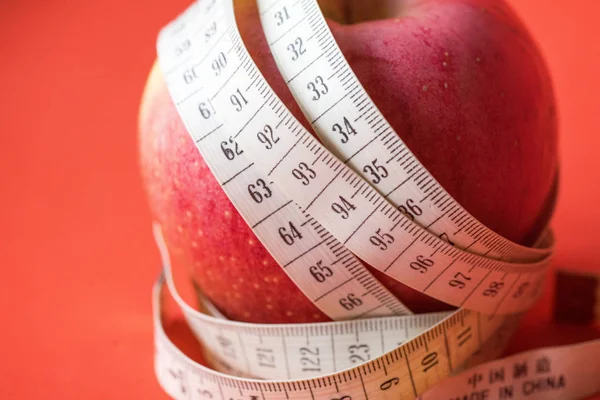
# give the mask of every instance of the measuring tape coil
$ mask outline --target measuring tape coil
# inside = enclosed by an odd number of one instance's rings
[[[184,73],[194,67],[201,76],[203,63],[186,60],[162,65],[170,91],[187,127],[210,168],[229,194],[237,187],[242,193],[249,182],[272,182],[314,217],[341,243],[371,265],[401,282],[447,303],[488,312],[496,307],[498,313],[511,313],[526,310],[535,299],[526,295],[516,302],[512,296],[487,296],[499,285],[517,285],[516,290],[525,294],[541,283],[549,257],[527,264],[503,262],[461,251],[415,224],[384,199],[380,194],[320,145],[287,110],[268,86],[243,46],[234,24],[233,7],[221,8],[216,1],[207,13],[199,14],[209,22],[196,32],[206,39],[204,28],[211,32],[216,29],[214,20],[231,21],[223,26],[221,35],[211,34],[206,47],[212,51],[200,57],[208,70],[213,70],[210,61],[229,51],[236,52],[239,62],[229,61],[227,66],[233,72],[220,79],[186,81]],[[259,208],[248,199],[231,196],[233,203],[274,257],[310,299],[320,298],[324,291],[328,297],[351,300],[353,279],[332,294],[327,284],[307,285],[306,270],[323,258],[318,253],[300,247],[301,258],[284,246],[276,233],[280,227],[293,223],[280,210],[294,207],[287,198],[281,199],[266,210],[268,202],[261,203]],[[227,165],[219,167],[223,155],[213,148],[232,136],[245,148],[238,166]],[[446,287],[451,279],[424,272],[436,262],[448,276],[468,276],[473,290],[448,291]],[[229,118],[223,123],[217,116],[217,109],[227,110],[232,107],[241,111],[239,118]],[[265,129],[273,131],[273,126],[278,130],[266,150],[260,135]],[[374,298],[361,309],[384,310],[383,306]],[[334,319],[341,319],[339,304],[333,311],[323,310]],[[177,36],[168,49],[172,50],[176,45],[187,40]],[[337,211],[340,205],[353,210],[340,216]],[[265,175],[246,177],[256,167]],[[407,273],[401,266],[413,266],[414,273]],[[160,43],[168,47],[168,41],[163,33]],[[506,247],[507,240],[498,240],[500,249]],[[315,302],[321,309],[331,301]],[[314,295],[308,291],[315,287],[322,290]],[[337,249],[340,245],[334,241],[325,241]],[[469,249],[472,253],[478,247],[471,242]],[[311,250],[314,242],[302,241]],[[257,155],[248,162],[246,153]],[[285,257],[296,261],[290,266]],[[374,252],[374,244],[383,250]],[[501,298],[506,300],[502,305],[497,301]],[[483,283],[482,290],[474,291]],[[243,94],[240,87],[248,88]],[[332,264],[339,260],[329,259]]]
[[[258,1],[263,26],[276,61],[297,102],[327,148],[311,136],[272,91],[244,47],[236,25],[232,0],[207,0],[195,4],[161,32],[158,45],[159,60],[170,93],[187,128],[207,164],[230,199],[263,244],[308,298],[333,320],[347,320],[344,326],[356,334],[356,343],[345,345],[349,362],[372,360],[356,368],[340,360],[336,366],[335,342],[319,361],[319,369],[305,366],[315,362],[309,341],[316,336],[304,333],[306,346],[290,345],[305,356],[292,360],[287,356],[293,352],[285,343],[288,333],[268,334],[280,328],[262,325],[251,326],[201,315],[177,298],[191,327],[224,368],[242,375],[271,379],[299,379],[347,369],[356,379],[358,370],[363,392],[391,370],[398,375],[379,385],[393,395],[417,396],[462,365],[504,326],[515,328],[518,314],[528,309],[539,295],[551,253],[551,237],[546,233],[535,248],[522,247],[492,232],[458,205],[415,158],[378,111],[346,63],[315,1]],[[393,278],[428,295],[463,309],[447,317],[443,313],[377,320],[368,332],[380,336],[365,341],[382,345],[371,353],[360,340],[361,322],[357,318],[411,314],[409,310],[369,273],[354,254]],[[169,394],[182,388],[183,371],[198,370],[170,345],[159,324],[157,328],[157,375]],[[365,108],[371,111],[362,136],[353,147],[340,148],[329,135],[330,118],[356,114]],[[309,65],[288,63],[277,43],[288,35],[311,35],[320,46]],[[316,106],[302,89],[313,68],[339,80],[329,90],[341,99]],[[280,227],[293,224],[312,227],[308,240],[291,249],[281,245]],[[389,160],[389,178],[383,186],[368,178],[369,169],[361,167],[374,156]],[[392,336],[411,341],[400,347],[385,335],[384,325],[407,326],[409,318],[417,329],[431,328],[415,338],[407,332],[402,336],[392,329]],[[428,198],[428,212],[412,219],[397,209],[409,198]],[[267,201],[257,203],[249,185],[272,185]],[[293,28],[281,28],[269,13],[277,8]],[[203,378],[217,382],[220,391],[224,377],[201,368]],[[228,152],[220,144],[228,141],[245,149],[242,154]],[[157,238],[165,266],[169,265],[168,254],[157,227]],[[317,276],[309,271],[319,262],[327,268]],[[273,339],[262,343],[264,337],[282,337],[281,345],[273,346]],[[328,391],[335,387],[338,394],[341,382],[329,380]],[[445,232],[455,232],[450,238],[454,246],[441,238]],[[416,373],[410,365],[422,364],[424,371]],[[248,329],[259,340],[242,337]],[[168,266],[166,279],[175,295]],[[337,325],[320,325],[325,332]],[[254,383],[265,399],[262,384]],[[223,155],[233,162],[223,163]],[[355,390],[358,381],[350,379]],[[233,112],[236,118],[223,117]]]

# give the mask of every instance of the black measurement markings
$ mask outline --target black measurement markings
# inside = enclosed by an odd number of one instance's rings
[[[323,53],[327,55],[327,60],[333,72],[327,79],[329,80],[335,76],[336,74],[340,72],[340,68],[344,63],[345,60],[341,57],[339,53],[335,51],[335,42],[327,44],[323,47],[322,46]]]
[[[214,95],[213,99],[218,95],[225,86],[229,83],[233,76],[237,74],[241,67],[248,68],[246,67],[250,64],[250,60],[246,52],[240,58],[241,62],[240,63],[235,70],[229,77],[221,86]],[[267,100],[263,104],[246,124],[240,132],[244,130],[248,124],[258,113],[264,106],[268,100],[268,95]],[[235,175],[232,179],[233,179],[244,171],[251,167],[254,164],[250,164]],[[271,215],[292,202],[291,201],[274,211]],[[249,87],[257,80],[258,74],[254,73],[254,80]],[[215,132],[223,126],[221,126],[207,135],[204,137],[206,137]],[[239,38],[237,36],[234,41],[239,42]],[[226,185],[230,180],[223,183]],[[240,47],[238,52],[241,52],[241,45]],[[239,136],[239,132],[236,136]]]
[[[473,219],[472,221],[468,222],[468,227],[464,231],[468,234],[474,239],[474,243],[473,243],[466,248],[470,247],[479,241],[482,235],[486,232],[487,228],[481,224],[477,224]],[[474,229],[468,229],[472,227],[474,227]]]
[[[229,25],[227,29],[218,37],[215,42],[206,53],[200,60],[196,65],[201,66],[217,45],[219,45],[222,39],[226,34],[231,33],[230,31],[234,29],[233,25]],[[191,56],[177,64],[163,74],[167,77],[174,73],[180,68],[190,62],[195,56]],[[203,27],[190,37],[196,36],[197,32],[204,29],[206,27],[202,26]],[[217,23],[221,22],[225,16],[222,16],[219,20],[215,21]]]
[[[419,203],[422,203],[432,196],[442,191],[441,187],[439,186],[433,187],[438,183],[432,180],[429,187],[423,187],[421,188],[424,193],[426,193],[426,195],[421,199],[420,199]],[[483,229],[483,226],[480,227]]]
[[[313,125],[322,117],[330,111],[339,104],[339,103],[359,88],[357,87],[356,87],[352,90],[348,91],[338,100],[326,110],[311,122],[311,125]]]
[[[386,121],[385,120],[376,107],[374,107],[374,110],[372,114],[368,114],[370,115],[364,118],[370,126],[374,130],[376,130],[378,125],[382,123],[386,123]],[[393,129],[391,127],[388,123],[386,129],[391,130]],[[396,136],[396,140],[400,140],[398,136]]]
[[[444,343],[446,351],[449,368],[451,371],[454,370],[452,363],[452,358],[449,345],[447,334],[447,328],[445,324],[440,326],[444,336]]]
[[[246,89],[247,92],[260,78],[260,75],[256,69],[257,68],[247,68],[246,70],[248,74],[248,77],[252,80],[250,84]]]
[[[406,349],[407,345],[405,345],[401,347],[401,351],[403,352],[406,363],[408,369],[409,375],[413,390],[415,396],[418,396],[417,391],[414,380],[411,367],[408,359],[408,355]]]
[[[304,7],[305,11],[304,9],[305,14],[308,18],[308,22],[311,27],[315,22],[322,20],[322,14],[320,11],[320,7],[316,7],[310,8]]]
[[[385,119],[378,115],[376,108],[369,104],[369,107],[367,111],[354,120],[357,121],[368,113],[370,113],[365,117],[371,125],[375,119],[376,123],[370,127],[374,129],[379,125],[384,124]],[[430,179],[425,186],[420,188],[427,194],[420,201],[421,203],[433,196],[436,197],[444,193],[442,189],[438,187],[433,179]],[[402,142],[396,138],[397,139],[392,145],[393,149],[388,149],[393,156],[385,162],[387,163],[391,162],[397,155],[393,155],[398,149],[406,149]],[[490,230],[479,224],[477,224],[477,234],[480,235],[481,233]],[[339,79],[342,81],[351,74],[347,73]],[[395,137],[391,137],[386,144],[389,143]],[[362,150],[362,148],[352,156],[350,158],[354,157],[356,154]],[[406,156],[410,155],[409,151],[405,151]],[[472,245],[478,242],[479,238],[478,237]],[[366,96],[360,96],[365,98],[363,101],[367,101],[366,100]],[[467,229],[471,226],[465,227],[463,228]],[[429,191],[433,188],[436,188],[432,191]],[[421,186],[422,182],[418,184]],[[364,149],[368,144],[363,147]],[[340,54],[336,52],[335,54]],[[346,163],[349,159],[345,161]]]
[[[351,199],[354,199],[359,193],[362,189],[365,184],[366,186],[366,182],[363,182],[353,194],[351,197]],[[353,186],[352,182],[351,185],[352,186]],[[355,185],[354,187],[356,187]]]
[[[278,212],[286,207],[294,201],[290,200],[285,203],[273,211],[263,218],[257,222],[252,226],[252,229],[254,229],[267,220]],[[271,185],[274,182],[270,182]]]
[[[183,104],[189,100],[191,98],[200,92],[205,88],[202,87],[198,87],[188,94],[182,99],[177,101],[175,106],[179,106]]]
[[[360,153],[372,143],[383,135],[386,132],[382,132],[375,136],[366,143],[361,147],[358,150],[345,160],[343,162],[346,164],[351,161],[354,157]]]
[[[323,53],[322,53],[307,65],[303,68],[295,75],[289,79],[286,83],[288,84],[290,83],[296,78],[300,75],[310,67],[324,55]]]
[[[354,319],[358,319],[376,310],[385,306],[386,305],[380,304],[364,312],[353,317],[351,318]]]
[[[414,157],[411,157],[412,155],[409,150],[405,147],[406,151],[402,150],[396,157],[395,160],[400,166],[404,168],[407,163],[410,162],[414,161]]]
[[[196,143],[198,143],[205,139],[220,129],[225,125],[221,124],[215,128],[207,133],[203,136],[196,140]]]
[[[277,162],[273,167],[268,173],[267,176],[271,176],[271,175],[287,157],[290,153],[298,144],[305,136],[307,134],[302,134],[299,138],[290,148]]]
[[[282,268],[286,269],[285,268],[304,256],[313,250],[319,247],[328,240],[326,239],[325,239],[316,244],[299,255],[284,265],[282,265]]]
[[[210,100],[214,100],[219,94],[222,90],[231,80],[237,73],[240,68],[242,67],[243,63],[244,62],[240,62],[238,66],[234,71],[223,83],[213,95]],[[252,86],[251,84],[250,87]]]
[[[275,0],[272,4],[262,11],[260,13],[261,16],[265,15],[268,12],[282,1],[283,0]]]
[[[269,44],[270,48],[271,47],[277,43],[277,42],[283,38],[290,32],[294,29],[305,20],[306,20],[307,16],[306,14],[303,18],[302,18],[295,24],[287,30],[276,39],[270,43]]]
[[[210,7],[209,9],[208,7],[208,13],[203,16],[202,22],[199,23],[195,21],[193,25],[198,27],[197,29],[192,32],[192,36],[198,35],[200,33],[204,31],[205,31],[205,21],[207,21],[218,8],[214,8]],[[225,13],[218,18],[218,19],[213,22],[217,23],[221,22],[225,17]],[[199,10],[198,13],[200,12]]]
[[[192,32],[186,39],[193,43],[192,39],[196,39],[196,37],[199,33],[205,29],[204,21],[212,17],[213,12],[212,11],[205,15],[201,23],[195,22],[194,23],[195,26],[199,26],[199,28]],[[191,61],[194,57],[192,54],[173,66],[167,70],[164,74],[165,77],[170,75],[182,66],[186,64]],[[189,27],[189,23],[186,22],[177,28],[178,31],[171,33],[177,36],[181,35],[181,31],[185,30]],[[224,17],[224,15],[214,22],[218,23],[222,21]],[[193,17],[190,18],[193,19]]]
[[[304,210],[306,213],[308,210],[314,203],[325,191],[333,182],[337,180],[338,176],[344,171],[339,163],[334,170],[339,169],[335,175],[322,189],[311,201]]]
[[[251,79],[253,79],[246,89],[245,92],[249,91],[252,86],[254,86],[259,79],[260,78],[258,75],[255,77]]]
[[[235,41],[235,38],[233,43],[234,43],[227,51],[227,55],[229,55],[233,50],[237,50],[235,51],[238,52],[241,50],[241,43],[239,43],[239,40]]]
[[[517,282],[519,281],[522,276],[522,274],[518,274],[517,279],[515,279],[511,286],[507,289],[494,309],[490,317],[494,317],[496,314],[501,305],[504,301],[508,294],[512,292],[512,290]],[[503,282],[507,275],[506,273],[501,280]]]
[[[480,224],[474,224],[475,230],[478,226],[476,242],[481,242],[487,246],[492,246],[495,251],[500,251],[503,256],[507,253],[514,253],[515,250],[521,250],[520,246],[509,241],[495,234],[486,227]],[[401,157],[399,160],[410,154],[399,138],[397,142],[391,144],[396,147],[391,151],[392,157],[386,163],[391,162],[395,156],[392,154],[401,148],[400,154],[395,157]],[[427,194],[428,190],[435,186],[435,183],[428,183],[429,187],[425,192],[427,195],[420,201],[423,202],[432,196],[432,202],[440,196],[446,194],[442,189],[438,187],[433,191]],[[363,114],[356,118],[355,123],[373,108],[373,105],[367,102],[368,98],[367,94],[362,94],[356,99],[361,99],[361,104],[366,101],[369,109]],[[378,120],[372,128],[373,128],[386,122],[384,118],[376,116],[373,118]],[[321,30],[323,24],[322,18],[319,22],[312,24],[313,27],[318,26]],[[324,38],[325,43],[333,42],[329,34],[325,40]],[[340,56],[339,51],[332,51],[332,57]],[[372,111],[367,118],[368,119],[376,113],[376,111]],[[345,79],[347,75],[340,79]],[[433,203],[439,207],[438,203]],[[473,232],[467,232],[469,235]],[[343,64],[343,57],[341,57]],[[372,120],[368,122],[373,123]]]
[[[478,241],[476,238],[472,243],[462,249],[462,250],[467,251],[468,251],[469,248],[478,243]],[[489,251],[488,252],[489,254]]]
[[[384,132],[392,129],[388,126],[384,125],[385,121],[384,118],[379,115],[376,108],[368,103],[368,107],[367,111],[354,120],[356,121],[369,113],[366,118],[371,126],[371,129],[380,129],[384,126]],[[444,193],[442,189],[437,186],[435,181],[431,177],[424,187],[423,183],[419,181],[419,185],[426,195],[420,201],[421,203],[431,197],[437,198],[440,195]],[[393,151],[391,148],[387,148],[392,154],[392,157],[385,162],[387,163],[391,162],[397,155],[393,155],[398,149],[407,149],[397,137],[392,136],[385,144],[386,145],[392,141],[395,137],[396,141],[392,143]],[[347,162],[371,143],[369,142],[344,162]],[[340,79],[342,82],[352,75],[348,70]],[[487,230],[482,224],[478,224],[479,229],[477,231],[478,236],[483,231]],[[366,101],[366,96],[360,96],[359,99],[363,98],[361,104]],[[477,237],[475,241],[471,246],[479,241]],[[401,183],[395,190],[396,190],[403,185]],[[411,154],[406,150],[406,156]],[[339,55],[338,51],[333,53]],[[372,121],[376,121],[374,125]],[[432,187],[435,189],[431,191]]]
[[[446,215],[443,214],[441,215],[425,227],[425,229],[428,229],[441,219]]]
[[[270,96],[272,96],[272,92],[271,94],[270,92],[266,99],[258,109],[248,120],[242,127],[234,136],[234,138],[237,138],[253,120],[264,107],[270,99]]]
[[[221,398],[224,399],[226,398],[224,394],[222,384],[220,380],[218,381],[217,382],[217,386],[218,384],[220,395],[221,393]]]
[[[364,113],[360,115],[355,121],[356,122],[369,112],[375,107],[373,103],[369,102],[369,98],[363,90],[358,97],[354,99],[355,107],[357,108],[358,112]]]
[[[424,230],[404,249],[397,255],[394,259],[383,271],[383,272],[387,272],[401,256],[419,240],[423,234]]]
[[[363,104],[364,101],[357,104],[355,104],[357,111],[360,113],[362,112],[362,114],[359,114],[359,116],[354,119],[354,122],[357,122],[365,117],[365,115],[371,111],[371,108],[369,104]]]
[[[425,172],[423,170],[419,170],[416,172],[420,172],[420,173],[417,179],[421,179],[421,178],[424,174]],[[415,165],[415,167],[413,169],[417,167],[417,165]],[[411,178],[415,178],[413,175]]]
[[[336,55],[340,56],[338,51],[337,53],[334,48],[337,42],[333,41],[329,41],[323,42],[323,40],[325,36],[319,36],[321,37],[317,38],[317,42],[320,46],[323,54],[327,55],[327,60],[331,66],[331,64],[332,60],[337,58]],[[325,26],[322,26],[318,28],[322,31]],[[313,36],[315,35],[314,33]]]
[[[243,355],[247,370],[247,371],[251,371],[251,369],[249,361],[247,356],[246,351],[242,350]],[[243,342],[240,334],[238,330],[236,333],[241,350],[242,349],[244,349]]]
[[[386,141],[383,144],[391,154],[397,149],[403,147],[404,145],[401,141],[397,141],[395,132],[389,126],[385,129],[388,133],[388,137]]]
[[[291,372],[289,364],[288,354],[287,347],[285,340],[285,335],[281,335],[282,342],[284,351],[284,360],[286,368],[286,374],[289,380],[290,378],[291,380]],[[264,393],[263,395],[263,400],[264,398]],[[262,390],[261,388],[261,392],[262,394]]]
[[[471,296],[487,278],[492,272],[491,268],[486,275],[477,283],[474,288],[465,298],[461,303],[460,306],[461,308]]]
[[[198,370],[199,377],[209,380],[217,385],[225,385],[231,388],[253,389],[262,393],[263,391],[274,392],[278,391],[287,393],[286,386],[291,392],[299,393],[318,388],[335,387],[338,392],[345,387],[338,387],[338,383],[346,385],[362,376],[382,371],[387,376],[387,366],[397,365],[405,361],[412,381],[414,379],[408,358],[408,354],[417,350],[422,346],[427,346],[427,341],[430,336],[434,339],[439,336],[446,335],[445,331],[461,320],[464,325],[464,312],[459,311],[450,318],[443,322],[441,326],[429,336],[422,334],[410,343],[402,345],[401,349],[394,349],[392,353],[381,356],[351,371],[340,372],[333,375],[302,382],[273,383],[269,382],[242,382],[226,377],[217,378],[205,370]],[[331,349],[335,352],[335,332],[330,329]],[[276,330],[272,334],[279,332],[279,335],[292,334],[289,330],[282,331]],[[464,340],[471,332],[465,332],[460,338]],[[197,370],[186,363],[186,370]],[[283,338],[284,344],[284,349],[288,349]],[[173,352],[170,348],[166,350]]]
[[[374,213],[378,211],[381,205],[381,201],[380,203],[376,205],[376,206],[373,210],[358,226],[343,243],[345,245],[358,231]]]
[[[288,114],[285,118],[281,118],[281,115],[285,113],[283,111],[280,113],[276,111],[275,110],[276,115],[280,118],[279,122],[275,125],[275,128],[276,130],[280,128],[280,126],[286,122],[286,119],[289,119],[290,117]]]
[[[472,338],[472,334],[471,330],[472,330],[471,326],[469,325],[462,331],[457,335],[457,338],[459,347],[461,347],[465,344]]]
[[[315,299],[312,301],[316,302],[320,301],[322,299],[348,283],[358,279],[360,277],[364,276],[368,276],[368,272],[365,268],[362,273],[358,275],[354,276],[353,276],[332,288]]]
[[[322,148],[318,148],[314,153],[316,156],[316,157],[311,163],[311,165],[315,165],[321,158],[321,157],[325,155],[326,153],[325,149],[321,147]],[[318,147],[317,143],[316,143],[312,146],[311,146],[310,150],[313,151],[313,149]]]
[[[339,81],[344,88],[347,89],[352,86],[350,86],[350,84],[353,86],[358,86],[359,85],[357,80],[352,71],[349,67],[345,66],[340,70],[344,73],[343,74],[339,76]],[[351,79],[354,77],[356,79]]]
[[[433,248],[433,252],[430,255],[430,257],[434,257],[437,252],[438,252],[440,248],[444,247],[444,243],[441,242],[443,241],[436,241],[436,243]],[[433,237],[431,236],[428,238],[430,239]],[[428,243],[428,245],[431,245],[431,243]],[[438,237],[442,238],[439,236],[438,236]]]
[[[340,262],[344,263],[345,262],[353,258],[353,254],[349,251],[347,251],[347,250],[342,253],[345,254],[332,262],[330,266],[332,266]]]
[[[393,161],[398,157],[397,161],[400,161],[403,156],[407,156],[410,155],[410,152],[406,145],[400,141],[394,143],[393,142],[389,148],[388,146],[388,150],[391,156],[387,161],[386,159],[386,164],[388,164]]]
[[[332,79],[335,75],[339,73],[340,71],[339,67],[343,64],[344,60],[343,59],[339,59],[338,61],[332,64],[330,61],[330,63],[331,67],[334,72],[327,78],[328,80]]]
[[[384,195],[383,197],[387,198],[386,199],[391,196],[391,194],[402,187],[406,183],[410,181],[414,175],[408,175],[410,176],[401,182],[395,187]]]
[[[307,40],[307,41],[311,40],[316,37],[318,42],[324,35],[328,34],[327,33],[327,26],[321,26],[317,29],[313,29],[313,34],[305,40]],[[312,23],[311,26],[313,26]]]
[[[432,286],[434,282],[436,282],[438,278],[444,274],[446,270],[447,270],[459,259],[455,259],[451,261],[448,266],[441,271],[424,289],[423,292],[424,293]]]
[[[253,161],[252,163],[242,169],[227,180],[219,184],[223,187],[224,187],[240,175],[244,172],[246,171],[254,165]]]
[[[481,282],[480,281],[480,283],[481,283]]]

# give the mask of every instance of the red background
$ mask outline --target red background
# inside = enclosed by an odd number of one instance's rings
[[[56,398],[114,399],[119,398],[165,399],[153,376],[150,290],[159,270],[159,259],[151,238],[150,222],[137,169],[136,146],[137,110],[146,75],[155,56],[155,37],[159,28],[187,6],[188,0],[103,1],[31,0],[3,0],[0,5],[0,258],[2,273],[0,280],[0,399]],[[558,237],[557,266],[598,271],[600,224],[600,158],[596,153],[600,143],[599,101],[600,43],[600,3],[592,0],[511,0],[538,40],[554,75],[561,119],[562,191],[554,225]],[[550,326],[551,281],[545,299],[530,314],[511,351],[551,344],[568,343],[599,336],[598,330]]]

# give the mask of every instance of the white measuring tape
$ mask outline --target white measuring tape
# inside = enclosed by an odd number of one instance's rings
[[[576,399],[600,391],[600,356],[600,340],[572,346],[536,350],[482,365],[480,363],[497,357],[516,328],[520,316],[487,316],[464,309],[452,314],[438,313],[315,324],[266,325],[235,322],[201,313],[189,306],[178,296],[171,274],[170,260],[159,226],[155,224],[155,233],[165,269],[153,292],[155,332],[155,371],[161,385],[174,399],[266,399],[412,399],[421,393],[420,399]],[[192,330],[205,346],[205,356],[212,361],[213,370],[192,361],[169,340],[161,323],[161,307],[163,285],[165,281]],[[464,366],[478,366],[450,379],[439,381]]]
[[[534,249],[520,246],[492,232],[454,201],[416,159],[381,115],[350,69],[329,30],[315,0],[258,0],[264,30],[276,61],[288,86],[325,146],[305,130],[273,92],[250,57],[237,30],[232,0],[205,0],[195,4],[160,33],[158,48],[160,64],[172,97],[189,132],[210,169],[253,232],[307,297],[336,323],[312,325],[258,325],[242,324],[198,313],[180,300],[170,279],[169,257],[157,226],[155,230],[171,290],[184,311],[189,324],[217,364],[230,373],[268,379],[311,380],[283,385],[230,378],[194,365],[168,343],[159,323],[157,329],[157,374],[165,389],[176,398],[229,398],[228,390],[246,398],[392,398],[417,396],[467,362],[472,355],[517,325],[518,314],[530,308],[539,295],[551,253],[551,235],[545,234]],[[368,272],[356,256],[402,283],[428,295],[462,309],[453,314],[407,315],[412,313]],[[312,377],[343,371],[347,372],[322,378]]]

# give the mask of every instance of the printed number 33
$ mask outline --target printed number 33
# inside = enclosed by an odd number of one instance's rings
[[[328,88],[323,79],[321,76],[317,76],[313,83],[312,81],[307,84],[307,88],[313,92],[314,94],[312,98],[313,102],[318,100],[323,96],[321,95],[326,95],[328,92]]]

